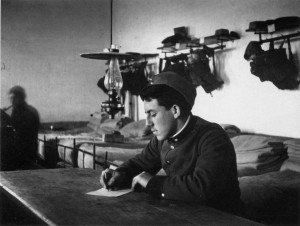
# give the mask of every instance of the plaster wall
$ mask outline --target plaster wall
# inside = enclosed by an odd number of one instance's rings
[[[192,113],[210,121],[221,123],[233,124],[245,131],[284,136],[300,137],[300,90],[280,90],[270,82],[262,82],[250,72],[249,63],[243,58],[248,42],[258,40],[258,36],[250,32],[245,32],[251,21],[274,19],[286,16],[300,16],[300,0],[288,0],[284,1],[276,0],[190,0],[183,1],[179,0],[129,0],[125,1],[115,0],[115,21],[116,25],[114,31],[116,38],[115,42],[122,45],[124,51],[157,52],[163,39],[174,34],[173,27],[188,26],[191,34],[198,38],[213,35],[216,29],[225,28],[240,34],[241,39],[226,43],[226,50],[216,53],[217,74],[226,82],[222,88],[212,92],[213,98],[200,87],[197,88],[197,97]],[[292,50],[299,63],[300,47],[300,39],[296,39],[292,44]],[[140,104],[140,118],[145,118],[143,104]],[[268,45],[263,45],[264,50],[268,49]]]
[[[92,60],[80,57],[80,53],[95,52],[102,52],[110,43],[110,0],[104,0],[6,0],[2,0],[1,17],[1,107],[8,106],[7,92],[13,85],[21,85],[27,90],[27,101],[38,109],[42,121],[72,121],[89,120],[90,114],[100,109],[101,102],[105,100],[106,96],[96,85],[99,78],[103,76],[106,68],[104,61]]]
[[[300,0],[294,0],[178,0],[114,0],[113,42],[122,46],[121,52],[161,53],[157,49],[164,38],[173,35],[173,28],[183,26],[190,26],[190,34],[200,38],[214,34],[216,29],[223,28],[238,32],[242,36],[240,40],[226,43],[226,50],[217,53],[217,73],[226,82],[220,90],[213,91],[213,97],[203,91],[202,87],[198,87],[196,103],[193,109],[193,113],[213,122],[234,124],[245,131],[285,136],[300,137],[300,90],[292,91],[279,90],[270,82],[262,82],[250,73],[249,62],[245,61],[243,57],[246,46],[252,40],[259,40],[253,33],[245,32],[251,21],[273,19],[285,16],[300,16]],[[7,93],[8,89],[14,85],[22,85],[27,90],[29,103],[33,105],[39,110],[42,121],[88,120],[90,114],[100,109],[100,103],[106,99],[106,95],[96,86],[98,79],[103,76],[106,68],[104,61],[91,60],[82,58],[78,54],[89,52],[100,52],[110,44],[110,0],[1,0],[1,107],[8,106]],[[292,42],[292,50],[299,63],[300,43],[298,39]],[[140,118],[145,118],[142,102],[139,106]]]

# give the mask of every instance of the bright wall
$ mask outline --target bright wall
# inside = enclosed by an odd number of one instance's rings
[[[173,34],[173,28],[183,26],[190,27],[191,34],[197,37],[203,37],[213,35],[216,29],[223,28],[238,32],[242,39],[226,44],[225,51],[217,53],[217,71],[225,82],[224,86],[219,90],[213,91],[213,97],[205,93],[200,86],[197,90],[198,95],[193,109],[193,113],[213,122],[234,124],[245,131],[285,136],[300,137],[300,90],[292,91],[283,91],[278,89],[271,83],[267,82],[261,83],[258,78],[251,74],[249,64],[243,57],[246,46],[252,40],[258,40],[257,36],[252,33],[245,32],[251,21],[273,19],[285,16],[300,16],[300,0],[294,0],[144,0],[114,0],[114,11],[113,42],[122,46],[121,51],[160,53],[157,49],[163,39]],[[8,105],[6,94],[9,88],[15,85],[22,85],[27,90],[29,103],[33,105],[39,110],[42,121],[75,120],[88,120],[90,114],[100,109],[100,103],[107,98],[96,85],[98,79],[104,75],[105,62],[81,58],[78,54],[89,52],[100,52],[110,44],[110,0],[1,0],[1,107]],[[300,40],[292,41],[292,48],[295,55],[299,59]],[[145,117],[143,113],[143,105],[139,103],[140,109],[140,118]]]
[[[99,78],[103,76],[106,68],[104,61],[92,60],[80,57],[80,53],[95,52],[102,52],[110,43],[110,0],[2,0],[1,15],[1,100],[1,107],[8,106],[7,92],[13,85],[21,85],[26,89],[29,103],[38,109],[42,121],[71,121],[88,120],[91,113],[100,109],[101,102],[105,100],[106,96],[96,85]]]
[[[137,50],[143,52],[155,52],[164,38],[173,35],[173,28],[183,26],[190,26],[190,33],[198,38],[213,35],[216,29],[225,28],[239,33],[242,39],[227,43],[225,51],[217,52],[217,72],[225,82],[224,86],[220,89],[212,92],[213,97],[205,93],[202,87],[198,87],[196,102],[193,109],[193,113],[210,121],[233,124],[245,131],[285,136],[300,137],[300,90],[292,91],[284,91],[277,88],[270,82],[262,82],[256,77],[250,73],[249,63],[243,57],[246,47],[250,41],[258,41],[258,36],[246,31],[250,21],[274,19],[285,16],[300,16],[300,0],[294,0],[204,0],[153,0],[149,1],[143,0],[114,0],[116,9],[115,16],[116,26],[114,30],[116,42],[123,46],[124,51],[129,51]],[[300,38],[292,42],[292,47],[295,57],[300,58]],[[140,104],[141,118],[145,117],[142,104]]]

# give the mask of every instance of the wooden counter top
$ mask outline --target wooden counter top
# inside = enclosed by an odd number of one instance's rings
[[[166,200],[157,200],[144,193],[133,192],[119,197],[103,197],[86,195],[86,193],[100,188],[99,179],[100,172],[90,169],[72,169],[61,169],[2,172],[0,174],[0,180],[1,192],[5,193],[13,199],[23,205],[32,212],[36,216],[48,225],[259,225],[259,224],[209,207],[198,205]]]

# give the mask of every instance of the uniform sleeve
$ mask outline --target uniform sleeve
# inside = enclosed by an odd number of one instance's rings
[[[145,171],[153,175],[155,175],[161,168],[160,152],[161,142],[158,141],[156,137],[153,137],[151,141],[149,143],[143,150],[140,154],[136,155],[134,158],[130,159],[117,168],[117,172],[118,171],[126,172],[127,175],[132,178],[137,175],[144,171]]]
[[[185,175],[163,176],[153,176],[146,187],[146,192],[154,196],[167,199],[190,201],[201,201],[204,203],[216,198],[221,194],[225,194],[231,179],[236,169],[236,160],[233,146],[229,138],[223,131],[217,129],[206,134],[199,142],[198,140],[197,151],[198,155],[195,167],[190,174]]]

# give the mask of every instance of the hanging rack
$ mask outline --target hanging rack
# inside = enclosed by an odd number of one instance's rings
[[[259,38],[259,43],[261,44],[269,42],[272,42],[280,40],[285,39],[289,40],[291,38],[300,37],[300,33],[298,30],[298,32],[286,35],[282,35],[274,38],[267,38],[264,40],[263,41],[260,35]]]
[[[189,53],[181,53],[176,55],[170,56],[168,58],[167,53],[169,52],[164,52],[165,56],[163,59],[168,60],[182,60],[186,58],[188,56],[193,53],[194,49],[192,48],[195,48],[194,46],[189,48]],[[214,51],[218,49],[222,49],[221,50],[226,47],[226,46],[222,44],[223,45],[219,45],[214,47],[209,47],[206,45],[202,44],[197,47],[196,47],[197,49],[201,48],[204,49],[208,49]]]
[[[178,51],[189,49],[191,50],[194,48],[200,48],[204,46],[213,45],[217,45],[216,47],[212,47],[212,49],[216,50],[218,49],[222,50],[227,46],[223,44],[226,42],[231,41],[233,41],[239,39],[240,39],[240,37],[237,33],[232,31],[230,34],[226,35],[215,35],[204,37],[204,43],[198,43],[194,41],[190,41],[179,43],[185,45],[184,47],[179,47],[181,48],[176,49],[176,44],[161,46],[163,47],[159,47],[156,49],[162,50],[162,51],[165,55],[165,59],[167,54],[168,53],[175,53]],[[199,42],[199,39],[195,39],[198,40]]]

